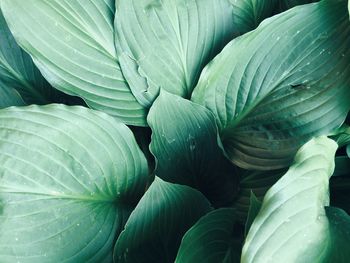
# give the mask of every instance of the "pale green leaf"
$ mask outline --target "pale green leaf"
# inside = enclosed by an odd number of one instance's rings
[[[2,208],[0,215],[0,263],[7,263],[47,263],[66,262],[77,263],[112,262],[111,252],[116,238],[133,207],[144,192],[148,176],[146,159],[138,147],[130,130],[123,124],[116,122],[114,118],[102,113],[81,107],[71,107],[60,105],[49,105],[47,106],[13,107],[0,110],[0,201]]]
[[[194,87],[204,66],[221,50],[223,46],[231,40],[235,34],[232,5],[226,0],[189,0],[185,1],[181,0],[125,0],[116,2],[116,17],[115,21],[116,37],[116,45],[118,49],[118,55],[123,73],[133,93],[139,102],[146,107],[151,105],[157,95],[160,87],[172,93],[188,98]]]
[[[216,210],[209,213],[200,219],[185,235],[182,240],[176,259],[175,263],[192,263],[196,262],[207,263],[212,263],[225,262],[223,263],[239,262],[241,247],[240,241],[234,236],[235,224],[235,210],[231,208],[222,208],[217,210]]]
[[[114,263],[124,262],[155,263],[173,263],[182,238],[186,231],[196,223],[198,219],[211,210],[210,204],[204,196],[199,192],[187,186],[179,185],[165,182],[157,177],[131,214],[125,226],[117,241],[114,252]]]
[[[330,220],[327,216],[324,207],[329,205],[329,180],[334,170],[334,158],[337,145],[334,141],[325,137],[318,137],[308,142],[297,152],[293,164],[288,171],[265,195],[261,209],[250,229],[243,248],[241,262],[243,263],[252,262],[256,263],[263,262],[338,262],[326,260],[332,252],[332,246],[333,232]],[[349,252],[342,252],[344,255]]]
[[[114,44],[114,28],[113,24],[115,13],[115,5],[114,0],[76,0],[72,1],[68,0],[1,0],[1,8],[12,32],[19,44],[33,57],[34,61],[46,79],[56,88],[66,93],[82,97],[90,107],[110,114],[122,120],[127,124],[140,125],[146,125],[145,110],[135,99],[123,77],[118,61]]]
[[[9,29],[0,9],[0,83],[0,108],[8,106],[19,106],[27,104],[46,104],[52,102],[56,102],[73,103],[78,101],[52,88],[48,82],[43,77],[34,64],[30,56],[26,53],[18,46]]]
[[[343,124],[350,107],[350,69],[349,65],[350,53],[350,29],[345,1],[326,0],[319,3],[299,6],[281,14],[265,20],[257,29],[234,40],[205,68],[194,91],[192,100],[205,106],[213,112],[218,122],[223,145],[232,162],[244,168],[250,169],[267,170],[282,168],[290,164],[297,149],[314,136],[326,134]]]
[[[218,144],[218,133],[215,119],[210,111],[203,107],[190,101],[169,93],[165,91],[161,91],[159,96],[151,107],[148,117],[148,123],[152,130],[152,138],[150,149],[156,159],[157,164],[155,173],[164,180],[180,184],[186,184],[199,190],[216,206],[226,205],[231,203],[237,192],[238,176],[232,164],[227,160]]]

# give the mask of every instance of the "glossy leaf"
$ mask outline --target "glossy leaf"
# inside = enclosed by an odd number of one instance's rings
[[[142,106],[138,104],[125,81],[118,63],[114,42],[114,28],[113,24],[115,13],[115,0],[93,0],[89,1],[81,0],[72,1],[68,0],[29,0],[25,1],[19,0],[1,0],[1,8],[12,32],[20,45],[33,57],[34,61],[46,79],[56,88],[66,93],[82,97],[90,107],[110,114],[122,120],[128,124],[137,125],[145,125],[145,111]]]
[[[43,77],[32,61],[31,57],[20,48],[13,37],[0,10],[0,81],[1,81],[0,88],[0,107],[2,108],[8,106],[19,106],[27,104],[44,104],[54,102],[58,102],[71,103],[78,102],[78,100],[70,97],[52,88],[48,82]]]
[[[153,0],[133,0],[127,1],[116,1],[116,17],[115,21],[116,37],[116,45],[118,49],[118,57],[125,77],[134,95],[143,106],[149,107],[158,94],[160,87],[172,93],[188,98],[197,82],[200,73],[203,68],[222,48],[226,44],[235,36],[232,7],[227,0],[203,0],[199,1],[195,0]]]
[[[337,246],[342,245],[337,242],[333,243],[340,236],[334,230],[336,224],[332,218],[328,217],[324,207],[329,205],[329,180],[334,170],[334,158],[337,145],[334,141],[325,137],[318,137],[308,142],[297,152],[293,164],[288,171],[265,195],[261,209],[253,223],[247,236],[242,253],[241,263],[252,262],[256,263],[263,262],[343,262],[345,261],[327,261],[333,254]],[[338,251],[340,257],[348,255],[348,251]],[[347,227],[342,231],[348,231]],[[343,240],[348,244],[349,240]]]
[[[60,105],[50,105],[46,106],[12,107],[0,111],[0,202],[2,206],[0,217],[0,262],[5,263],[20,262],[24,263],[51,262],[112,262],[112,252],[115,239],[120,232],[130,212],[143,193],[146,186],[148,170],[146,160],[139,148],[130,130],[123,124],[116,122],[111,116],[81,107],[71,107]]]
[[[182,240],[180,248],[175,261],[177,263],[187,263],[199,262],[206,263],[223,262],[227,263],[234,262],[239,262],[241,246],[239,240],[235,240],[234,234],[235,222],[235,210],[231,208],[220,208],[222,209],[215,210],[209,213],[200,219],[185,235]]]
[[[155,180],[142,198],[131,215],[117,241],[114,252],[114,262],[165,263],[174,262],[182,238],[186,231],[196,223],[198,219],[211,210],[210,204],[204,196],[199,192],[187,186],[179,185],[165,182],[156,176]]]
[[[232,41],[204,70],[191,100],[205,106],[213,112],[218,122],[223,145],[231,161],[242,168],[264,170],[283,168],[290,164],[297,149],[314,136],[326,134],[343,124],[350,107],[350,88],[350,69],[349,65],[350,53],[350,29],[345,1],[336,1],[326,0],[316,4],[300,6],[266,20],[255,30]]]
[[[218,144],[218,133],[216,124],[212,113],[205,108],[192,102],[162,90],[159,96],[154,103],[150,110],[148,117],[148,123],[152,130],[152,140],[150,149],[157,161],[156,170],[156,174],[164,180],[175,183],[188,185],[199,190],[216,206],[220,206],[230,204],[237,193],[238,177],[232,164],[227,160]]]

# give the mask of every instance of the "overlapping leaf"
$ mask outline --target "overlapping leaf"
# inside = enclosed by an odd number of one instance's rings
[[[227,0],[203,0],[199,1],[195,0],[129,0],[116,1],[116,18],[115,22],[116,38],[116,45],[118,49],[118,55],[123,73],[133,93],[139,102],[145,106],[150,106],[158,93],[160,87],[172,93],[185,97],[189,97],[199,77],[200,72],[210,59],[218,53],[224,45],[231,40],[235,32],[232,7]]]
[[[205,68],[192,97],[193,101],[204,105],[213,112],[219,124],[222,142],[227,154],[234,163],[244,168],[265,170],[282,168],[289,165],[297,149],[311,137],[327,133],[340,126],[344,120],[350,107],[350,67],[349,61],[350,29],[346,7],[346,1],[336,1],[326,0],[319,3],[300,6],[266,20],[256,30],[234,40]]]
[[[54,105],[47,106],[13,107],[0,110],[0,201],[1,205],[0,220],[0,262],[5,263],[21,262],[25,263],[50,262],[112,262],[112,253],[114,242],[132,208],[145,190],[148,172],[146,160],[136,143],[130,130],[123,124],[116,122],[111,116],[81,107],[73,107]]]
[[[241,263],[252,262],[256,263],[263,262],[342,262],[350,256],[347,246],[350,240],[350,220],[348,215],[342,211],[334,208],[324,209],[329,203],[329,197],[328,188],[329,180],[334,170],[334,157],[337,145],[334,141],[325,137],[320,137],[310,141],[301,148],[296,155],[294,163],[287,172],[266,194],[261,209],[249,231],[242,253]]]
[[[17,106],[34,103],[37,104],[43,104],[53,102],[78,103],[78,101],[52,88],[43,77],[39,71],[35,66],[29,55],[27,54],[18,46],[13,37],[0,10],[0,93],[0,109],[9,106]]]
[[[162,179],[170,182],[189,185],[199,190],[216,206],[220,206],[231,203],[237,192],[238,177],[232,164],[224,156],[222,150],[218,145],[218,132],[214,117],[207,109],[202,106],[162,90],[159,96],[151,108],[148,117],[148,123],[152,130],[152,140],[150,148],[157,160],[156,173]]]
[[[180,263],[190,263],[197,262],[206,263],[223,262],[227,263],[234,262],[239,262],[241,247],[240,241],[234,236],[235,220],[235,210],[231,208],[222,208],[217,210],[216,210],[209,213],[203,217],[187,232],[182,241],[175,262]]]
[[[156,176],[155,180],[142,198],[131,215],[117,241],[114,252],[114,262],[139,262],[170,263],[174,262],[181,240],[186,231],[195,224],[197,220],[211,210],[210,204],[204,196],[199,192],[187,186],[179,185],[165,182]]]
[[[74,1],[66,0],[29,0],[25,1],[19,0],[1,0],[1,8],[12,32],[18,42],[32,57],[46,79],[56,88],[66,93],[82,97],[90,107],[103,111],[119,118],[128,124],[139,125],[145,125],[145,112],[142,106],[138,104],[125,81],[118,63],[114,42],[114,28],[113,24],[115,9],[114,0],[78,0]]]

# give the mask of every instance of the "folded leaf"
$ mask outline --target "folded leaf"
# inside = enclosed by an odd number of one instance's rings
[[[204,66],[221,50],[223,46],[231,40],[235,34],[235,30],[233,22],[233,12],[232,7],[227,0],[198,0],[131,0],[123,1],[116,1],[116,17],[115,21],[116,37],[116,45],[118,49],[118,56],[123,73],[134,95],[143,106],[150,106],[161,88],[178,95],[188,98],[194,87]]]
[[[243,248],[241,263],[252,262],[256,263],[263,262],[337,262],[339,261],[326,261],[334,251],[331,240],[335,240],[338,234],[333,231],[333,219],[328,217],[324,207],[329,205],[329,180],[334,170],[334,158],[337,145],[334,141],[325,137],[318,137],[308,142],[297,152],[293,164],[288,171],[265,195],[262,206],[249,231]],[[348,251],[339,251],[339,257],[350,256]],[[347,231],[346,227],[343,231]]]
[[[222,142],[227,154],[235,164],[248,169],[268,170],[286,167],[290,164],[295,153],[300,146],[314,136],[326,134],[338,127],[343,123],[350,108],[350,69],[349,65],[350,55],[350,28],[345,1],[324,0],[319,3],[300,6],[266,20],[255,30],[232,41],[204,70],[191,100],[205,106],[213,112],[219,124]]]
[[[199,105],[175,95],[162,90],[159,96],[151,107],[148,117],[148,123],[152,130],[152,140],[150,149],[157,161],[156,170],[155,174],[166,181],[181,184],[186,184],[199,190],[216,206],[220,206],[230,204],[237,193],[238,177],[232,164],[227,160],[218,144],[218,133],[215,119],[210,111]]]
[[[115,0],[92,0],[88,1],[82,0],[73,1],[67,0],[25,0],[1,0],[1,8],[12,32],[19,44],[33,57],[34,61],[46,79],[56,88],[66,93],[83,98],[89,106],[117,117],[129,124],[138,125],[145,125],[145,112],[142,106],[136,101],[123,77],[118,61],[114,44],[114,29],[113,24],[115,12]]]
[[[182,237],[190,227],[195,224],[197,220],[211,210],[210,204],[204,196],[199,192],[187,186],[173,184],[165,182],[157,177],[131,214],[125,226],[117,241],[114,252],[114,262],[165,263],[170,263],[174,262]]]
[[[231,208],[223,208],[216,210],[209,213],[200,219],[185,235],[182,240],[180,248],[175,262],[180,263],[190,263],[197,262],[206,263],[223,262],[227,263],[234,262],[239,262],[241,246],[240,242],[234,237],[235,219],[235,210]]]
[[[0,107],[11,106],[18,106],[28,104],[44,104],[54,102],[63,102],[68,103],[76,102],[78,101],[52,88],[48,82],[43,77],[32,61],[31,57],[20,48],[15,41],[0,10],[0,79],[1,83],[0,87],[1,97]]]
[[[111,253],[115,240],[135,203],[139,200],[145,189],[148,175],[146,159],[138,147],[130,130],[123,124],[116,122],[111,116],[81,107],[71,107],[60,105],[50,105],[48,106],[12,107],[0,111],[0,202],[2,207],[0,215],[0,262],[5,263],[21,262],[25,263],[50,262],[112,262]]]

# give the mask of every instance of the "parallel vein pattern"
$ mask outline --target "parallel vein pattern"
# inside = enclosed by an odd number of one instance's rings
[[[2,208],[0,215],[0,262],[103,262],[112,262],[111,253],[114,240],[121,229],[131,209],[143,193],[146,185],[148,171],[146,161],[131,132],[125,125],[117,122],[111,116],[81,107],[71,107],[59,105],[40,106],[4,109],[0,111],[0,203]]]
[[[125,81],[119,66],[114,45],[114,29],[113,24],[115,8],[113,0],[93,0],[89,1],[81,0],[72,1],[66,0],[30,0],[26,1],[16,0],[5,0],[1,2],[1,7],[11,30],[19,44],[30,54],[45,77],[54,87],[66,93],[82,97],[90,107],[103,111],[119,118],[126,123],[136,125],[145,125],[145,113],[143,108],[138,104]]]
[[[243,263],[252,262],[256,263],[265,262],[338,262],[323,260],[330,254],[329,247],[332,246],[328,239],[332,237],[328,231],[330,224],[324,207],[329,205],[329,196],[328,192],[329,180],[334,170],[334,158],[337,145],[334,141],[325,137],[319,137],[310,141],[299,150],[295,157],[294,164],[290,167],[288,171],[265,195],[261,209],[250,229],[243,248],[241,262]]]
[[[226,43],[231,40],[235,33],[234,28],[232,7],[227,0],[186,0],[122,0],[116,2],[116,17],[115,21],[116,39],[116,44],[118,51],[118,55],[123,73],[133,93],[139,102],[145,106],[150,106],[158,93],[160,87],[172,93],[185,97],[189,97],[199,77],[200,72],[210,59],[218,53]]]
[[[314,136],[328,133],[342,124],[350,108],[350,63],[350,30],[345,1],[336,1],[326,0],[319,3],[301,6],[266,20],[254,31],[232,41],[204,70],[193,94],[192,100],[209,108],[215,115],[219,124],[224,147],[231,160],[236,164],[244,168],[264,170],[283,168],[289,165],[298,147]]]

